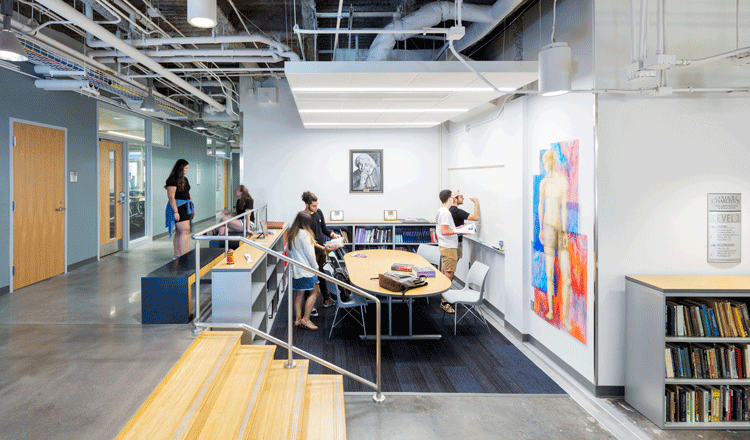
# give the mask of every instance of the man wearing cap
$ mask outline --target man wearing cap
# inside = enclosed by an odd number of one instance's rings
[[[477,198],[472,198],[470,199],[475,205],[473,213],[470,214],[464,210],[459,208],[459,205],[462,205],[464,201],[464,197],[458,190],[453,192],[453,203],[449,210],[452,216],[456,229],[464,225],[466,220],[475,221],[479,221],[480,217],[480,210],[479,203]],[[460,260],[462,256],[462,235],[458,234],[457,256],[457,260]]]
[[[441,259],[441,271],[452,281],[455,272],[458,258],[457,257],[458,237],[454,231],[455,227],[454,221],[449,209],[453,204],[453,196],[451,190],[444,189],[439,194],[439,199],[442,204],[436,216],[436,231]],[[455,313],[454,308],[447,302],[443,299],[441,303],[441,308],[448,313]]]

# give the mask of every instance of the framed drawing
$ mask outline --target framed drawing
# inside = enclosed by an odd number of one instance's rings
[[[343,221],[344,219],[344,214],[343,210],[334,210],[330,211],[330,220],[333,221]]]
[[[395,210],[385,210],[384,213],[384,220],[389,221],[391,221],[398,220],[397,211]]]
[[[383,172],[383,150],[350,150],[350,193],[383,193],[383,184],[382,180]]]

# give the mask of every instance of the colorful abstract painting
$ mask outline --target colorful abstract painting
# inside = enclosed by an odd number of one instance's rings
[[[587,237],[579,233],[579,212],[578,193],[579,169],[578,140],[567,142],[552,143],[550,150],[540,151],[540,174],[534,176],[533,202],[534,236],[531,265],[532,271],[532,284],[534,288],[534,309],[536,314],[554,326],[564,330],[583,343],[586,344],[587,302]],[[555,212],[547,213],[548,219],[544,222],[540,221],[540,191],[546,195],[542,210],[552,209],[548,205],[559,208],[563,201],[567,211],[566,218],[555,221]],[[540,237],[544,223],[558,226],[548,226],[547,234],[555,234],[555,239],[549,238],[544,240],[548,248],[545,255],[545,246]],[[545,157],[550,151],[555,159],[545,167]],[[556,232],[563,222],[566,226],[564,232]],[[555,290],[552,295],[548,295],[549,285]],[[552,262],[552,269],[547,271],[547,262]],[[561,272],[561,268],[568,268],[567,273]],[[548,283],[548,273],[553,279]]]

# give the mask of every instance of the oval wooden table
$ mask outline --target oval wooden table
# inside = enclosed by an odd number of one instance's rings
[[[393,292],[380,287],[378,275],[391,270],[391,266],[395,263],[412,264],[416,267],[434,267],[420,255],[411,252],[383,249],[377,250],[361,250],[348,253],[344,257],[351,284],[369,293],[386,297],[388,302],[388,335],[382,335],[380,339],[408,339],[431,340],[441,339],[442,335],[414,335],[412,329],[412,304],[414,298],[426,297],[439,295],[451,288],[451,281],[436,268],[436,277],[426,278],[428,285],[408,290],[404,293],[400,292]],[[395,299],[408,303],[409,335],[392,335],[392,304]],[[374,336],[363,336],[363,339],[373,339]],[[366,257],[357,257],[357,255],[366,255]]]

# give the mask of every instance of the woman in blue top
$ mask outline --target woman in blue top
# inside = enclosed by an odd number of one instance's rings
[[[190,192],[190,185],[186,176],[189,169],[189,163],[183,159],[179,159],[175,164],[166,182],[165,187],[167,191],[168,201],[168,205],[166,211],[166,223],[171,235],[172,223],[176,230],[173,241],[174,253],[174,259],[186,253],[187,254],[190,234],[190,221],[194,216],[194,208]]]
[[[294,292],[295,326],[310,330],[319,329],[310,320],[311,311],[319,295],[319,282],[316,275],[292,264],[292,288]],[[312,224],[312,216],[302,210],[298,214],[287,232],[288,248],[288,257],[305,264],[312,268],[317,268],[315,253],[315,239],[311,228]],[[305,301],[305,293],[309,294]],[[304,301],[304,315],[302,308]]]

